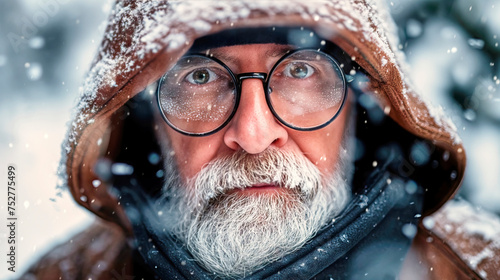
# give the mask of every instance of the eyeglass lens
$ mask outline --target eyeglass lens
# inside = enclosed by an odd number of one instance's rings
[[[199,55],[184,56],[177,64],[161,78],[158,90],[158,99],[161,110],[167,122],[171,126],[182,133],[189,134],[205,134],[216,130],[227,123],[232,115],[237,105],[237,93],[238,85],[234,75],[229,68],[219,61],[211,58]],[[332,120],[338,113],[342,107],[345,96],[345,79],[338,64],[327,54],[313,50],[300,50],[287,55],[276,64],[271,71],[267,83],[267,98],[270,108],[278,119],[284,124],[293,128],[306,130],[324,125]]]
[[[274,69],[270,76],[268,84],[271,91],[269,98],[272,107],[281,120],[291,126],[297,128],[306,129],[320,126],[332,119],[340,109],[343,103],[345,84],[340,68],[330,57],[323,53],[308,50],[296,52],[282,60]]]

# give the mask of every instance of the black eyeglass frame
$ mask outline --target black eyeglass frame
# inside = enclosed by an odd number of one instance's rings
[[[201,57],[210,59],[216,62],[225,68],[230,75],[236,88],[235,87],[236,93],[235,103],[232,111],[228,118],[219,126],[211,131],[200,133],[196,133],[188,132],[176,127],[173,123],[171,123],[165,115],[160,102],[161,88],[168,72],[168,70],[158,81],[156,93],[158,106],[162,116],[166,123],[174,130],[184,135],[196,137],[201,137],[210,135],[216,133],[226,126],[231,121],[238,109],[240,101],[243,80],[248,79],[258,79],[262,81],[263,85],[266,102],[274,117],[283,125],[292,129],[300,131],[314,131],[325,127],[335,120],[342,110],[347,99],[348,91],[347,83],[351,82],[354,78],[350,75],[346,75],[335,58],[327,53],[317,49],[302,48],[289,51],[284,55],[274,64],[269,73],[261,72],[251,72],[236,74],[225,64],[220,60],[210,55],[204,54],[189,54],[188,57]],[[343,82],[344,92],[342,102],[337,112],[329,120],[322,124],[317,126],[305,128],[295,126],[288,123],[281,118],[274,109],[270,99],[271,89],[269,86],[269,77],[271,77],[279,64],[290,56],[298,52],[306,50],[312,51],[326,55],[337,68]],[[348,76],[349,80],[345,78]]]

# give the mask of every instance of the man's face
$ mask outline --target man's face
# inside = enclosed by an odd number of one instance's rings
[[[235,115],[223,129],[211,135],[202,137],[185,136],[175,131],[158,117],[165,161],[166,179],[164,194],[169,199],[161,200],[156,210],[168,213],[159,224],[165,226],[184,243],[196,260],[208,270],[222,276],[241,277],[299,248],[344,208],[350,198],[349,176],[352,165],[351,153],[352,133],[346,133],[349,105],[345,108],[335,120],[324,128],[307,132],[288,128],[275,119],[266,102],[262,80],[247,79],[242,82],[240,103]],[[224,62],[235,74],[253,72],[269,72],[278,59],[290,50],[287,46],[268,44],[224,47],[210,50],[210,54]]]
[[[241,98],[237,112],[228,125],[215,134],[203,137],[189,137],[173,131],[166,123],[161,122],[175,156],[181,177],[185,180],[193,177],[208,163],[215,159],[232,154],[237,151],[244,151],[249,154],[259,154],[272,147],[285,151],[304,155],[312,163],[317,166],[324,177],[331,176],[338,157],[349,109],[348,105],[333,122],[324,128],[313,131],[299,131],[283,126],[279,121],[275,119],[266,102],[262,81],[256,79],[247,79],[242,82],[241,93]],[[224,62],[234,73],[259,72],[269,72],[278,59],[291,49],[287,46],[271,44],[257,44],[253,45],[239,45],[208,50],[210,54]],[[276,190],[277,186],[250,186],[240,192],[257,193],[263,193]]]

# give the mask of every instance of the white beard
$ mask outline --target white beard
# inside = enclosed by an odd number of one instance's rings
[[[333,174],[326,178],[322,176],[318,168],[303,155],[284,152],[276,148],[271,148],[258,155],[251,155],[244,152],[236,152],[230,156],[214,160],[204,167],[196,176],[185,183],[180,179],[173,155],[163,142],[163,152],[166,156],[165,167],[167,181],[164,187],[164,197],[154,205],[156,211],[163,211],[161,225],[183,242],[196,261],[207,270],[221,277],[243,277],[251,274],[260,268],[299,249],[323,227],[334,219],[345,207],[351,198],[351,182],[353,170],[354,138],[353,128],[354,121],[348,121]],[[263,183],[281,186],[280,193],[244,194],[232,190]]]
[[[166,178],[178,178],[167,183],[164,192],[165,199],[155,205],[157,209],[164,212],[162,224],[173,234],[183,242],[196,261],[206,269],[222,277],[240,277],[251,274],[263,266],[299,249],[323,227],[342,211],[350,199],[350,182],[352,166],[352,160],[346,150],[341,148],[334,174],[329,179],[323,180],[318,168],[302,155],[285,153],[277,149],[269,149],[259,155],[252,155],[242,152],[237,152],[230,157],[218,159],[208,164],[193,178],[183,185],[180,180],[172,159],[166,161]],[[278,185],[284,188],[280,192],[263,194],[243,194],[228,191],[262,183]]]

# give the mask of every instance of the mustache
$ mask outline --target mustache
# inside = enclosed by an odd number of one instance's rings
[[[302,154],[288,152],[275,148],[270,148],[260,154],[256,155],[247,153],[243,151],[238,151],[228,156],[216,159],[207,164],[196,176],[188,180],[187,185],[197,197],[193,197],[194,201],[210,201],[235,189],[243,189],[256,185],[267,184],[289,189],[297,193],[306,198],[314,195],[318,190],[321,183],[321,175],[317,167]]]

